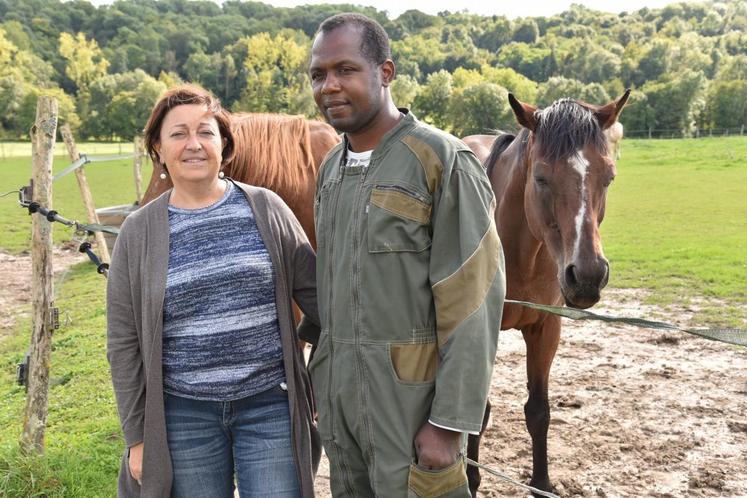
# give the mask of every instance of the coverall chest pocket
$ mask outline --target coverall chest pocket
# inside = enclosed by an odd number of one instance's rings
[[[372,188],[368,210],[368,249],[370,253],[405,252],[420,252],[431,246],[430,223],[432,207],[432,200],[430,195],[424,194],[412,187],[399,184],[378,184]]]

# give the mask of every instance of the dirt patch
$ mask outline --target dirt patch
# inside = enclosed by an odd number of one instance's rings
[[[0,251],[0,340],[7,336],[19,319],[31,315],[31,279],[32,273],[31,256],[27,253],[13,255]],[[85,255],[78,252],[73,247],[54,247],[52,263],[56,283],[65,271],[75,264],[86,259]]]
[[[747,349],[705,340],[682,333],[564,320],[561,342],[551,374],[550,396],[552,419],[549,434],[550,475],[560,496],[606,497],[747,496],[747,368]],[[501,335],[490,395],[493,406],[493,421],[483,443],[480,461],[520,481],[527,483],[531,473],[531,443],[524,424],[523,405],[526,400],[524,343],[518,331],[503,331]],[[594,308],[595,312],[657,319],[693,327],[701,324],[690,322],[695,309],[665,309],[643,304],[646,292],[627,290],[608,290],[602,303]],[[526,497],[522,490],[484,473],[479,497]],[[318,496],[329,496],[329,468],[323,464],[316,480]]]

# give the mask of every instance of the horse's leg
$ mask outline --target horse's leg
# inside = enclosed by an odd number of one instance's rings
[[[548,473],[547,436],[550,419],[550,409],[548,399],[548,386],[550,369],[559,342],[560,332],[560,318],[555,316],[549,316],[542,323],[532,325],[522,330],[527,350],[527,358],[528,400],[524,408],[526,425],[532,439],[533,469],[530,485],[539,489],[550,491],[551,485]]]
[[[468,437],[467,452],[467,457],[479,463],[479,447],[490,417],[491,405],[488,399],[486,406],[480,432],[478,435],[474,435],[470,434]],[[481,477],[479,468],[468,464],[466,472],[468,479],[469,489],[473,498],[476,498],[478,489],[481,482]]]

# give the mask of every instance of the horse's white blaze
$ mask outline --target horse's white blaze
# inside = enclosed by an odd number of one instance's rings
[[[576,237],[574,242],[573,261],[577,259],[581,238],[581,231],[586,211],[586,207],[587,201],[586,197],[585,178],[588,170],[589,162],[584,156],[583,151],[579,150],[575,155],[570,158],[569,163],[572,168],[579,174],[581,185],[581,197],[579,210],[575,218]]]

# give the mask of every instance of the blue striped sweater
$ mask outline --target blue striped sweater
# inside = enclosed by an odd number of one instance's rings
[[[199,209],[180,209],[169,205],[170,249],[163,318],[163,390],[169,394],[206,401],[232,401],[256,394],[277,385],[285,379],[275,299],[274,272],[271,260],[259,232],[248,199],[228,181],[226,194],[213,205]]]

